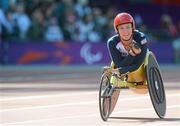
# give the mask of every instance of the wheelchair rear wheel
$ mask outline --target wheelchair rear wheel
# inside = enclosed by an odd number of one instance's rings
[[[154,55],[151,53],[150,52],[148,59],[148,63],[146,67],[146,71],[148,86],[150,96],[153,106],[155,110],[155,111],[160,118],[164,118],[166,111],[166,99],[164,87],[163,82],[161,75],[159,66]]]

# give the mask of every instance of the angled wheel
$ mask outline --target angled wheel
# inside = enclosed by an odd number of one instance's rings
[[[166,99],[164,87],[163,82],[160,71],[159,66],[154,55],[151,53],[150,52],[148,59],[148,63],[146,67],[146,71],[148,86],[149,92],[153,106],[155,110],[155,111],[160,118],[164,118],[166,111]]]
[[[111,87],[110,82],[110,78],[105,72],[101,77],[100,83],[99,94],[99,108],[101,117],[104,121],[108,121],[107,120],[110,114],[111,103],[111,99],[108,95]]]
[[[104,121],[108,121],[107,120],[112,112],[113,112],[114,109],[118,100],[119,95],[120,91],[118,87],[116,87],[112,88],[112,86],[110,82],[110,76],[112,75],[109,75],[105,73],[104,73],[101,78],[99,92],[99,108],[101,117]]]
[[[110,115],[112,113],[115,107],[119,97],[120,91],[120,87],[114,85],[118,85],[115,83],[119,83],[117,82],[117,78],[115,76],[114,79],[115,82],[110,82],[114,84],[113,88],[114,86],[113,91],[111,95],[111,100],[110,111]]]

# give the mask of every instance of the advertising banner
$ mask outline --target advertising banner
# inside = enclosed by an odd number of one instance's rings
[[[21,65],[26,64],[37,65],[35,64],[56,65],[78,65],[85,64],[89,65],[100,64],[110,64],[111,60],[109,55],[106,43],[100,42],[102,43],[74,43],[56,42],[52,43],[42,42],[36,42],[38,43],[32,42],[21,43],[19,42],[10,42],[8,46],[8,50],[4,51],[6,52],[6,64],[17,64]],[[173,49],[171,43],[153,43],[149,44],[150,51],[151,50],[152,50],[156,56],[159,63],[173,63]]]
[[[57,43],[45,43],[42,42],[38,43],[9,43],[9,49],[8,54],[7,54],[9,58],[8,61],[9,64],[55,64],[59,65],[64,64],[89,64],[89,65],[93,64],[97,64],[104,63],[102,64],[110,63],[110,59],[106,45],[107,44],[99,43]]]

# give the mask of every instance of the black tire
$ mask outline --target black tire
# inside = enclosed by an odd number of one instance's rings
[[[103,121],[107,121],[108,117],[109,119],[111,104],[111,97],[107,97],[107,95],[105,94],[109,93],[110,87],[111,86],[110,83],[110,79],[106,73],[104,73],[101,77],[100,83],[99,94],[99,108],[101,117]]]
[[[148,63],[146,67],[146,69],[147,79],[149,92],[152,103],[155,110],[155,111],[159,117],[160,118],[164,118],[166,111],[166,98],[164,86],[163,81],[160,70],[159,66],[153,54],[151,52],[148,58]]]

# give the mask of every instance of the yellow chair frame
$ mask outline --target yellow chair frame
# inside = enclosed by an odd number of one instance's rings
[[[148,56],[153,53],[152,52],[148,50],[147,51],[146,56],[143,63],[141,65],[138,69],[132,72],[124,74],[125,75],[120,76],[113,74],[111,76],[110,83],[115,86],[117,87],[124,88],[128,87],[129,88],[134,92],[140,94],[144,94],[148,92],[147,82],[146,77],[145,66],[147,65],[148,61]],[[115,65],[112,61],[111,66],[112,69],[115,68]],[[127,81],[126,79],[126,74],[128,77]],[[140,83],[142,84],[139,84]]]

